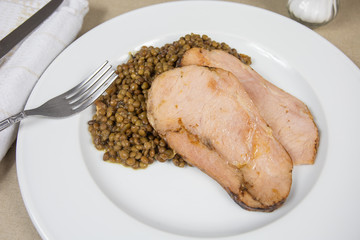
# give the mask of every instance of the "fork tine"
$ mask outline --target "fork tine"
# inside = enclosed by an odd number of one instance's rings
[[[101,85],[105,82],[107,78],[105,77],[106,75],[108,76],[112,75],[115,71],[116,70],[113,70],[111,65],[107,67],[105,71],[101,72],[99,76],[94,76],[92,80],[88,82],[88,84],[83,85],[80,89],[70,96],[68,97],[64,97],[70,102],[68,103],[72,104],[76,102],[80,102],[86,99],[88,95],[90,95],[93,90],[91,89],[97,88],[97,86]],[[109,72],[110,70],[110,74]]]
[[[87,85],[91,85],[92,82],[90,80],[94,79],[95,76],[100,73],[103,68],[110,62],[106,60],[103,64],[99,67],[87,78],[71,89],[61,95],[65,96],[66,99],[68,99],[72,97],[81,89]],[[110,65],[107,70],[112,67]]]
[[[98,83],[98,80],[103,79],[104,77],[109,71],[112,67],[111,64],[110,66],[106,66],[108,67],[103,71],[99,73],[101,75],[99,76],[95,75],[92,79],[85,84],[74,93],[69,96],[64,97],[71,102],[69,103],[73,103],[79,100],[83,95],[88,94],[88,93],[94,86],[96,87]],[[114,71],[111,72],[111,73],[112,74]]]
[[[116,70],[111,70],[111,72],[108,68],[107,72],[105,72],[99,76],[96,77],[92,84],[85,89],[85,87],[84,86],[81,90],[68,100],[70,105],[74,104],[75,105],[84,101],[90,96],[91,96],[96,89],[104,84],[115,71]]]
[[[73,111],[81,111],[83,110],[93,103],[97,98],[101,96],[104,92],[113,82],[118,76],[114,73],[116,72],[114,71],[106,78],[106,81],[101,84],[98,85],[86,98],[81,101],[76,101],[79,103],[72,107]]]

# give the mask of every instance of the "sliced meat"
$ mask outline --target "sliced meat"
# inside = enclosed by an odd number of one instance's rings
[[[214,50],[210,51],[198,48],[194,48],[187,51],[184,55],[181,61],[181,65],[197,65],[221,68],[234,74],[241,83],[258,109],[261,115],[273,130],[274,135],[288,152],[295,165],[306,164],[314,164],[319,140],[318,129],[308,108],[303,102],[267,81],[249,66],[244,64],[235,57],[221,50]]]
[[[197,167],[214,179],[224,188],[237,203],[245,209],[263,211],[271,211],[279,207],[288,196],[292,181],[292,162],[284,147],[272,136],[272,131],[260,115],[257,109],[240,83],[233,74],[221,69],[202,67],[193,65],[174,69],[159,75],[153,82],[148,96],[147,107],[149,121],[156,131],[166,140],[168,144],[190,164]]]

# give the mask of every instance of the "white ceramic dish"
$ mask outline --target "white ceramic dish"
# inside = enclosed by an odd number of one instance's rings
[[[360,123],[360,71],[348,58],[330,43],[309,29],[289,19],[268,11],[236,3],[207,1],[190,2],[186,1],[162,4],[136,10],[117,17],[93,29],[72,44],[56,58],[43,75],[30,96],[26,108],[33,107],[73,86],[97,65],[108,59],[115,65],[126,60],[127,54],[143,45],[161,45],[171,42],[188,33],[206,34],[214,40],[227,43],[241,52],[250,55],[253,61],[252,67],[270,81],[296,96],[308,105],[320,130],[321,138],[315,166],[300,166],[294,168],[294,181],[290,195],[284,206],[272,213],[258,213],[246,211],[237,206],[220,186],[195,168],[180,169],[168,164],[155,163],[146,170],[135,171],[122,166],[103,162],[101,153],[94,149],[87,128],[87,121],[91,119],[92,108],[66,119],[29,118],[21,123],[17,146],[17,165],[19,181],[24,202],[35,226],[44,239],[194,239],[198,238],[255,239],[355,239],[360,237],[357,221],[360,211],[360,193],[357,185],[360,181],[359,141]]]

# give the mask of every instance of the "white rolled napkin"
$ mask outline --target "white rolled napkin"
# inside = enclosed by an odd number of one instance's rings
[[[34,86],[42,74],[48,66],[59,53],[75,39],[81,28],[85,14],[88,12],[88,0],[65,0],[51,16],[47,19],[20,43],[5,56],[0,61],[0,120],[7,118],[23,110],[26,102]],[[30,16],[50,1],[48,0],[7,0],[5,1],[0,1],[0,40]],[[16,138],[18,125],[16,124],[0,132],[0,161],[1,161]]]

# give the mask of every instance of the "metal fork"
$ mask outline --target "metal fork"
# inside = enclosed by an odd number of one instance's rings
[[[1,131],[15,123],[16,123],[28,116],[35,115],[40,115],[50,117],[66,117],[83,110],[93,103],[111,84],[117,77],[115,71],[107,60],[86,79],[71,89],[60,95],[49,100],[37,108],[25,110],[0,122],[0,131]]]

